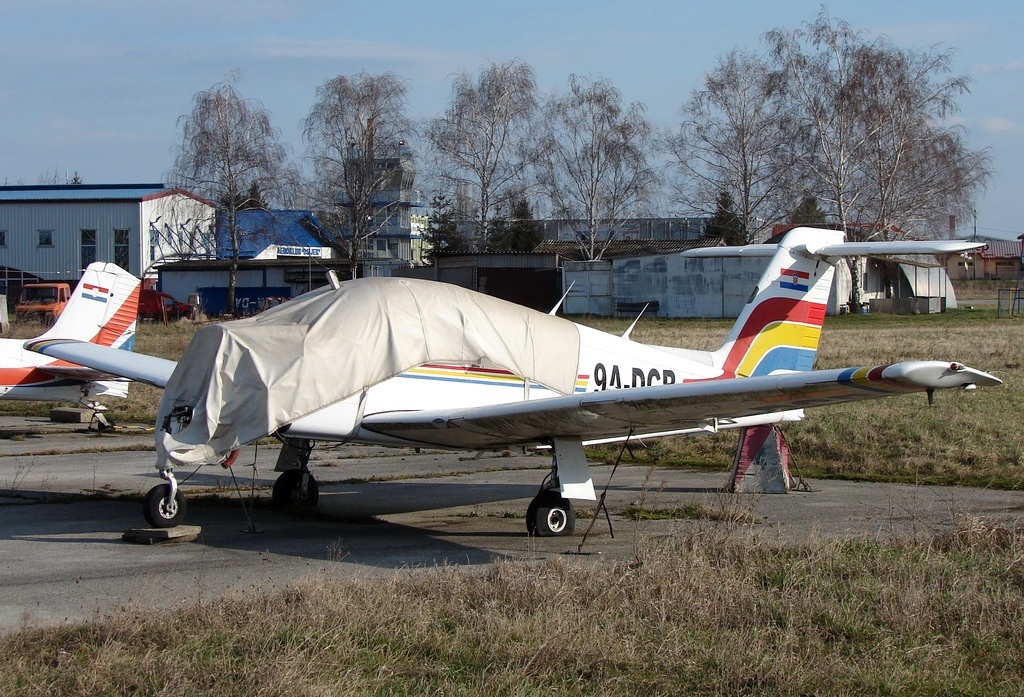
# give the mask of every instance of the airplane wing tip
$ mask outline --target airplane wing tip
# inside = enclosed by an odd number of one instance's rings
[[[892,379],[926,388],[966,387],[970,385],[990,387],[1003,384],[1002,380],[988,373],[967,366],[955,361],[911,361],[891,365],[885,369],[884,376]]]

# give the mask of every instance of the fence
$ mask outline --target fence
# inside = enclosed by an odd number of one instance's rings
[[[1021,315],[1024,310],[1024,288],[1004,288],[998,289],[997,317],[1016,317]]]

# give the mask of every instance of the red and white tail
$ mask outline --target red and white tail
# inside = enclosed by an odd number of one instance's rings
[[[53,326],[38,339],[45,340],[78,340],[126,350],[133,350],[141,283],[139,279],[112,263],[96,262],[87,267],[68,303]]]

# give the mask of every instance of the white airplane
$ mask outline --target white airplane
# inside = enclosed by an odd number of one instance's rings
[[[596,500],[584,449],[586,444],[679,434],[694,434],[801,419],[806,407],[946,388],[999,385],[998,378],[951,361],[913,361],[881,366],[815,371],[813,367],[836,262],[844,255],[959,252],[979,245],[954,241],[844,244],[841,232],[798,227],[777,245],[697,251],[690,256],[769,254],[773,257],[722,347],[714,352],[645,345],[445,283],[393,278],[366,278],[311,292],[252,318],[201,328],[178,363],[134,354],[124,356],[81,342],[26,342],[30,349],[165,388],[157,418],[157,467],[164,481],[149,492],[143,512],[154,527],[171,527],[182,522],[186,504],[173,472],[176,467],[229,462],[238,447],[274,433],[284,441],[293,461],[274,486],[274,501],[317,501],[318,488],[306,465],[315,440],[472,450],[518,447],[551,449],[554,464],[527,512],[527,530],[538,535],[569,534],[574,526],[571,499]]]
[[[116,350],[132,351],[138,308],[140,281],[113,264],[98,262],[88,266],[60,316],[48,331],[32,341],[43,343],[53,340],[70,340],[86,342]],[[25,350],[24,340],[0,339],[0,399],[67,402],[76,402],[92,408],[103,424],[101,405],[93,401],[98,396],[126,397],[128,383],[122,379],[111,379],[108,374]]]

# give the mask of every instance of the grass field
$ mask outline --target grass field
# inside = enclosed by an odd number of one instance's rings
[[[763,539],[732,523],[696,522],[672,538],[640,544],[631,563],[597,565],[556,559],[547,563],[503,562],[483,573],[446,569],[398,572],[384,580],[348,581],[318,577],[276,593],[254,591],[167,612],[130,612],[72,627],[25,630],[0,640],[0,695],[540,695],[1018,695],[1024,693],[1024,546],[1016,533],[964,518],[955,529],[931,539],[912,542],[812,541],[789,547]]]
[[[967,392],[940,391],[932,408],[921,394],[809,410],[806,421],[785,426],[795,469],[806,476],[1016,488],[1024,487],[1024,428],[1019,427],[1024,408],[1024,324],[1019,320],[996,318],[993,310],[959,310],[937,315],[899,316],[876,314],[827,318],[817,363],[819,369],[881,364],[914,359],[956,360],[1003,378],[1004,386]],[[726,431],[720,435],[655,440],[634,451],[633,461],[669,466],[727,469],[731,464],[737,435]],[[718,348],[732,324],[731,320],[651,320],[642,320],[631,335],[636,341],[701,349]],[[136,350],[176,360],[196,330],[189,321],[165,326],[158,323],[139,323]],[[132,385],[128,400],[108,400],[114,420],[152,423],[161,391],[145,385]],[[0,401],[0,413],[48,413],[49,405]],[[614,333],[624,331],[629,321],[597,319],[583,322]],[[21,338],[37,335],[42,327],[20,326],[12,335]],[[618,450],[593,450],[593,458],[614,459]]]

